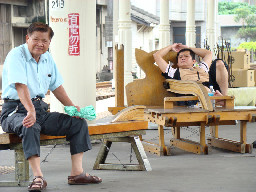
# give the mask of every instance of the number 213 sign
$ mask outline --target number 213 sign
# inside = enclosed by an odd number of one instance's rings
[[[52,0],[50,1],[51,3],[50,7],[53,9],[60,9],[64,8],[65,4],[65,1],[63,0]]]

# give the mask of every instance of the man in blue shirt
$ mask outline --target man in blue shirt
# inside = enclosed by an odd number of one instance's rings
[[[43,177],[40,165],[40,133],[56,136],[65,136],[70,143],[70,150],[72,163],[71,176],[68,177],[68,184],[76,184],[99,183],[103,181],[97,176],[91,176],[84,172],[82,165],[83,152],[91,149],[91,145],[89,135],[87,123],[84,119],[69,116],[65,114],[54,112],[53,113],[47,112],[49,106],[42,100],[49,89],[53,93],[58,100],[65,106],[75,106],[67,94],[63,86],[63,80],[52,57],[47,50],[48,50],[51,40],[54,34],[51,28],[45,24],[37,22],[30,25],[27,32],[26,43],[10,51],[6,58],[3,69],[2,80],[2,98],[4,102],[1,115],[1,121],[2,127],[5,132],[14,132],[22,138],[22,143],[25,156],[28,160],[35,178],[28,188],[29,192],[35,190],[40,191],[45,189],[47,184]],[[77,105],[78,112],[80,109]]]

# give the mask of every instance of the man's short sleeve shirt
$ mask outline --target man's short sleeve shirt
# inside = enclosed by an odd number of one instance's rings
[[[165,73],[162,74],[167,78],[167,77],[173,79],[175,79],[175,74],[177,70],[177,68],[173,68],[171,64],[168,64],[166,68]],[[209,72],[209,68],[207,64],[203,61],[199,63],[199,64],[192,66],[195,67],[198,65],[199,68],[203,70],[203,71],[207,73]]]
[[[30,93],[31,98],[38,96],[44,97],[48,90],[53,91],[61,85],[63,84],[63,80],[52,57],[48,51],[40,56],[40,59],[38,63],[34,59],[28,49],[27,43],[15,48],[9,52],[4,63],[2,77],[2,99],[19,99],[15,86],[15,83],[21,83],[27,85]]]

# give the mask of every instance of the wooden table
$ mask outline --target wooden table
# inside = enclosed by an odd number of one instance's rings
[[[211,136],[208,140],[208,145],[237,152],[244,153],[252,153],[252,145],[246,142],[246,128],[247,122],[255,122],[256,112],[256,108],[236,108],[232,109],[220,108],[216,108],[212,111],[207,110],[199,108],[181,107],[174,107],[171,109],[165,109],[161,108],[157,109],[145,109],[145,119],[153,123],[158,124],[159,144],[154,144],[147,142],[143,142],[145,150],[153,152],[159,155],[168,155],[170,151],[169,152],[169,147],[166,146],[164,142],[164,126],[169,127],[173,127],[173,134],[174,138],[170,140],[170,146],[174,146],[181,149],[198,154],[208,154],[208,147],[206,143],[205,132],[205,125],[211,126]],[[241,121],[240,128],[240,141],[235,141],[228,139],[218,137],[218,125],[234,125],[236,120]],[[200,134],[199,142],[192,141],[187,139],[181,138],[180,131],[181,126],[200,126],[199,130]]]

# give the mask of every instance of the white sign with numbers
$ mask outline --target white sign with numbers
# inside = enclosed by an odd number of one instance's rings
[[[50,9],[55,10],[63,10],[65,8],[66,4],[65,0],[50,0],[49,3],[49,5]]]

